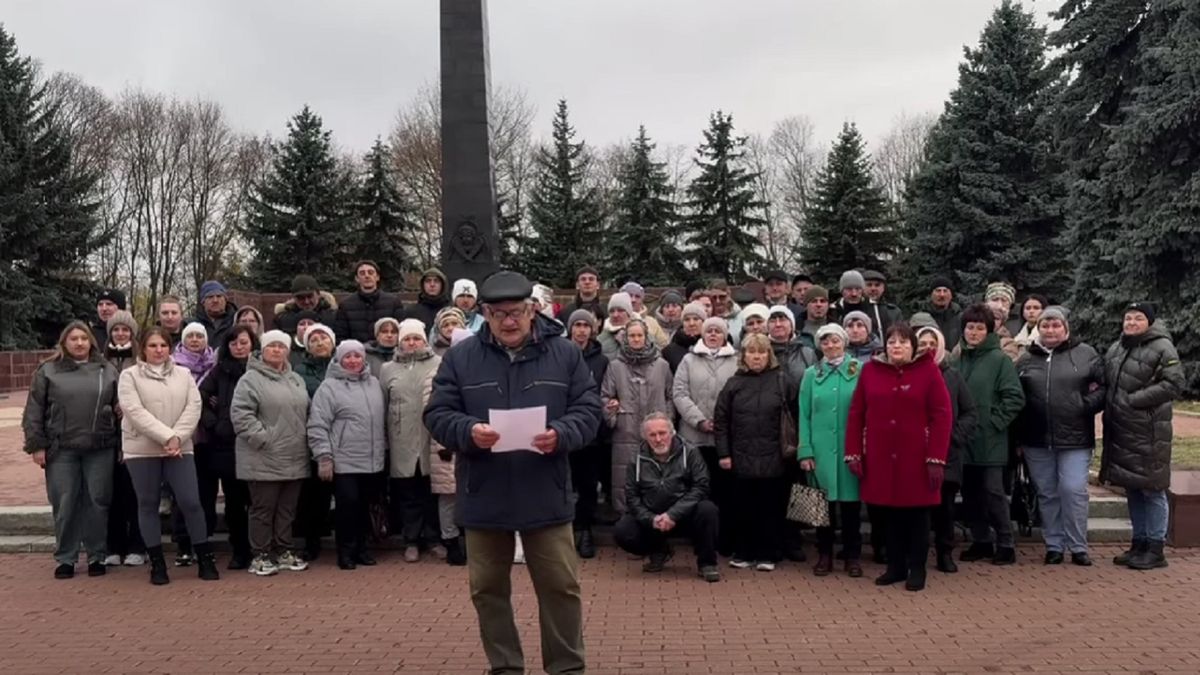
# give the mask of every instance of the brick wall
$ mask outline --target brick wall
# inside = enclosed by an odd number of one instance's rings
[[[28,352],[0,352],[0,392],[8,392],[26,389],[30,386],[33,374],[41,362],[51,355],[54,351],[32,351]]]

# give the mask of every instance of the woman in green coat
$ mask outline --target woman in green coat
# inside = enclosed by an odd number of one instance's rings
[[[965,449],[962,494],[973,543],[959,558],[964,561],[978,561],[987,558],[999,566],[1016,563],[1015,544],[1008,502],[1004,488],[1003,473],[1008,461],[1008,429],[1025,404],[1024,391],[1012,360],[1001,350],[1000,337],[995,332],[992,312],[987,306],[980,304],[967,309],[962,316],[963,331],[960,354],[954,364],[962,375],[978,413],[974,437]]]
[[[850,340],[844,329],[836,324],[828,324],[818,329],[816,338],[823,355],[820,361],[806,370],[802,382],[799,400],[800,444],[798,454],[802,469],[810,474],[812,484],[825,490],[831,506],[836,503],[842,531],[842,548],[845,558],[845,569],[851,577],[862,577],[861,552],[859,480],[849,470],[844,460],[845,434],[850,404],[862,363],[845,353]],[[818,576],[829,575],[833,566],[834,527],[817,527],[819,558],[813,572]]]

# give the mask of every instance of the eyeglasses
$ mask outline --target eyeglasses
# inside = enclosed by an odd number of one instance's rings
[[[500,321],[504,321],[510,319],[517,320],[524,317],[529,308],[529,305],[525,305],[517,309],[509,310],[502,310],[487,306],[486,310],[490,318],[496,319]]]

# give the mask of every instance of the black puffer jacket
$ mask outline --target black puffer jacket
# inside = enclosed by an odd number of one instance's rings
[[[670,342],[662,351],[662,356],[667,362],[673,375],[677,370],[684,357],[689,353],[694,345],[701,339],[701,335],[693,336],[687,336],[681,327],[672,337]]]
[[[231,418],[231,407],[235,388],[246,371],[246,361],[233,358],[223,347],[217,362],[213,369],[200,385],[202,408],[201,424],[207,433],[206,450],[214,454],[228,454],[231,458],[235,452],[236,435]]]
[[[416,304],[411,305],[406,308],[406,318],[421,320],[427,330],[434,328],[434,322],[439,311],[451,304],[450,294],[451,290],[446,277],[438,268],[432,268],[424,271],[421,280],[421,289]],[[424,281],[431,277],[435,277],[441,281],[441,293],[436,296],[429,296],[424,290]]]
[[[714,434],[718,457],[732,459],[732,471],[740,478],[769,478],[783,476],[785,469],[785,445],[790,445],[790,456],[796,456],[796,438],[785,438],[783,428],[790,425],[793,430],[795,417],[798,412],[798,391],[790,382],[785,372],[777,367],[759,373],[740,371],[726,382],[718,397],[714,415]]]
[[[589,301],[583,301],[577,293],[574,300],[569,304],[561,309],[556,318],[560,322],[565,324],[569,319],[571,314],[578,309],[586,309],[591,312],[596,316],[597,320],[602,323],[607,317],[607,312],[605,304],[601,301],[599,295],[595,298]]]
[[[816,364],[819,359],[814,351],[798,338],[788,343],[778,343],[772,342],[772,349],[781,367],[788,376],[790,385],[798,391],[807,368]]]
[[[976,426],[978,422],[978,413],[963,376],[957,369],[950,367],[949,362],[943,361],[940,367],[951,401],[953,424],[944,477],[944,482],[961,484],[963,475],[963,460],[967,447],[975,437]]]
[[[1110,347],[1104,358],[1105,371],[1108,384],[1104,414],[1103,453],[1100,475],[1101,481],[1127,488],[1154,490],[1165,490],[1169,487],[1172,433],[1172,401],[1179,397],[1185,385],[1185,377],[1178,354],[1167,332],[1160,323],[1155,323],[1144,335],[1131,337],[1124,336]]]
[[[698,450],[688,444],[678,436],[674,436],[671,451],[666,461],[661,462],[654,458],[653,450],[644,441],[634,459],[628,466],[626,480],[626,512],[633,515],[643,525],[650,525],[657,514],[666,513],[677,522],[691,515],[697,505],[708,496],[710,482],[704,460]]]
[[[371,293],[356,292],[346,297],[340,304],[337,310],[334,328],[338,341],[353,339],[365,344],[374,339],[374,325],[380,318],[389,317],[401,321],[405,318],[403,304],[398,296],[378,290]]]
[[[1094,448],[1095,444],[1095,415],[1103,410],[1105,397],[1105,378],[1103,362],[1097,352],[1089,345],[1072,339],[1051,350],[1036,342],[1030,344],[1027,352],[1018,359],[1016,366],[1024,392],[1026,403],[1015,425],[1017,441],[1022,446],[1056,449]]]

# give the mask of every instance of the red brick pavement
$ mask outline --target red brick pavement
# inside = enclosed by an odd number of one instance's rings
[[[1141,574],[1107,564],[1114,548],[1097,548],[1098,566],[1044,568],[1034,559],[1040,551],[1028,546],[1016,568],[969,565],[957,576],[932,575],[928,590],[915,595],[897,587],[875,588],[869,577],[853,580],[841,575],[816,580],[806,569],[786,565],[772,573],[723,569],[724,582],[708,585],[693,577],[690,556],[682,551],[667,572],[654,578],[641,574],[638,563],[610,548],[582,566],[589,672],[651,675],[707,673],[994,673],[1015,672],[1126,673],[1200,672],[1200,554],[1176,554],[1167,570]],[[120,569],[104,578],[54,581],[48,556],[4,556],[0,566],[0,671],[17,673],[108,672],[230,673],[235,672],[325,672],[480,673],[485,668],[463,570],[430,561],[409,565],[386,553],[379,567],[343,573],[324,560],[310,571],[261,579],[230,571],[220,582],[200,582],[191,571],[174,570],[171,586],[150,587],[144,569]],[[534,598],[524,570],[515,568],[515,603],[530,667],[540,665]]]

